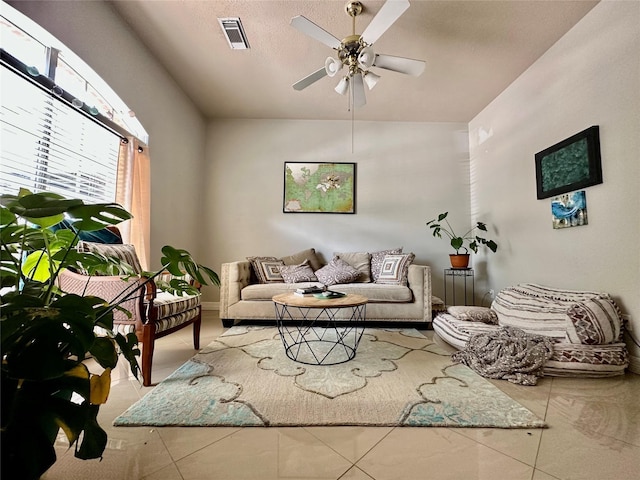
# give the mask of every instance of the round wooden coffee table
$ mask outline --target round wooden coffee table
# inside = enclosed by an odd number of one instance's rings
[[[354,358],[364,327],[367,298],[361,295],[349,294],[339,298],[317,298],[313,296],[299,296],[292,293],[278,294],[272,298],[276,311],[276,323],[288,358],[301,363],[316,365],[332,365],[346,362]]]

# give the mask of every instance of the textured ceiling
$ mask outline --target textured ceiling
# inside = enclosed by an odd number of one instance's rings
[[[207,118],[227,118],[351,119],[346,98],[333,91],[339,79],[326,77],[302,91],[293,91],[292,84],[323,66],[326,57],[336,53],[328,47],[308,37],[289,25],[292,16],[303,15],[340,39],[352,33],[351,19],[344,11],[345,1],[240,0],[236,1],[181,1],[117,0],[110,2]],[[413,0],[409,8],[374,45],[375,52],[427,61],[425,72],[418,78],[384,70],[374,70],[383,77],[372,91],[367,91],[367,105],[355,111],[355,118],[363,120],[449,122],[468,122],[533,63],[588,12],[598,2],[577,0],[447,1]],[[240,16],[251,47],[249,50],[230,50],[216,18]],[[356,33],[361,33],[385,2],[363,0],[364,12],[356,18]]]

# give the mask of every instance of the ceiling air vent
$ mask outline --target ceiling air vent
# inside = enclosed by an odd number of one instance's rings
[[[231,17],[229,18],[218,18],[218,21],[222,28],[229,45],[231,49],[249,49],[249,44],[240,19],[239,17]]]

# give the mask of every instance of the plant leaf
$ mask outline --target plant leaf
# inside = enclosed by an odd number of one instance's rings
[[[94,405],[98,405],[106,403],[110,392],[111,376],[111,368],[106,368],[101,375],[92,375],[90,379],[90,403]]]
[[[68,211],[68,215],[72,218],[68,219],[77,230],[86,231],[93,231],[102,229],[110,225],[115,225],[124,221],[132,218],[132,215],[119,205],[114,203],[96,204],[72,206]]]
[[[77,449],[76,447],[75,457],[84,460],[88,459],[101,458],[107,443],[107,434],[100,426],[97,421],[97,415],[99,411],[99,405],[91,405],[89,408],[89,415],[88,415],[84,425],[84,434],[81,445]]]
[[[459,237],[453,237],[450,242],[452,247],[457,251],[458,250],[463,247],[463,238]]]
[[[115,346],[115,342],[111,339],[106,337],[97,337],[94,342],[89,351],[97,362],[104,368],[113,368],[117,365],[118,357]],[[92,401],[91,403],[96,403]]]

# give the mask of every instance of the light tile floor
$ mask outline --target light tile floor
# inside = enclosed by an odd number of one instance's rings
[[[130,376],[124,364],[115,371],[109,402],[100,409],[99,421],[108,434],[108,447],[101,462],[76,460],[61,437],[57,447],[59,461],[44,475],[43,480],[117,480],[276,479],[299,480],[410,480],[427,479],[548,480],[559,479],[628,480],[640,478],[640,376],[631,374],[616,378],[587,380],[544,378],[534,387],[524,387],[501,381],[492,382],[546,421],[549,428],[529,430],[454,428],[318,427],[308,428],[246,428],[112,427],[113,419],[149,391]],[[193,355],[191,328],[157,341],[152,380],[158,383]],[[201,342],[204,347],[224,331],[216,312],[207,311],[204,316]]]

